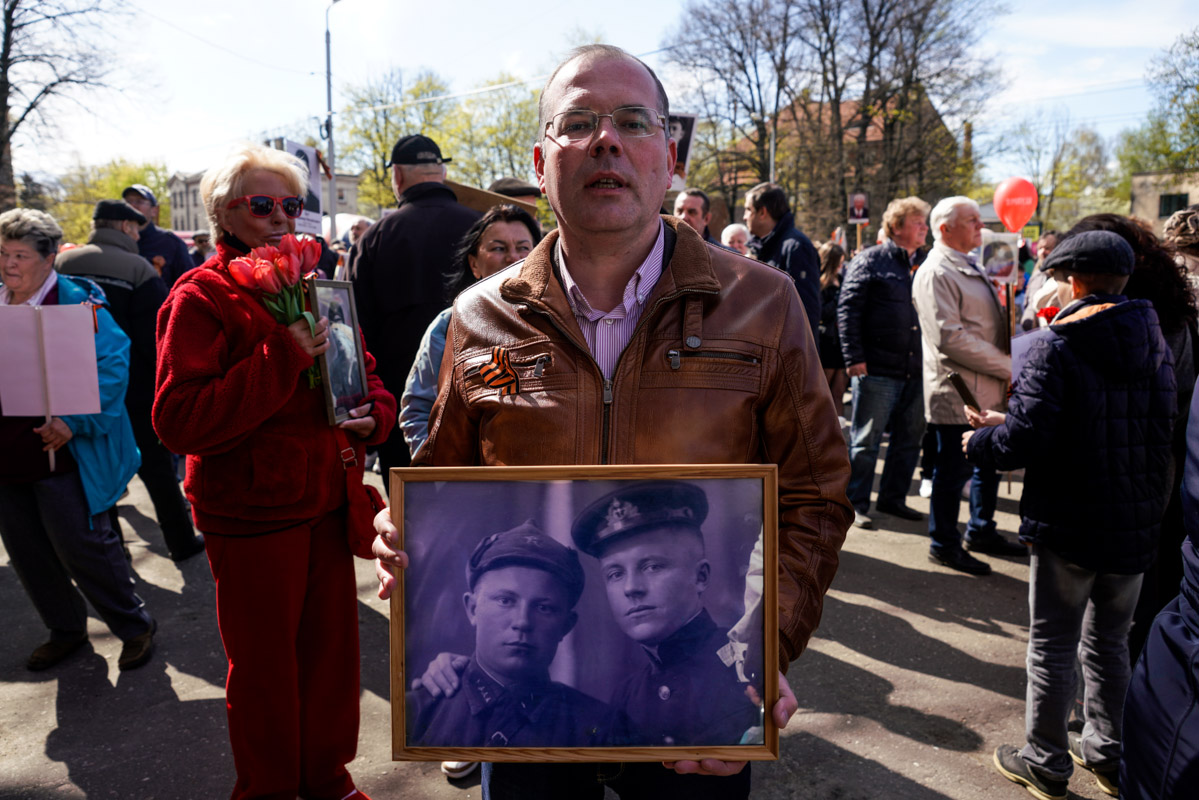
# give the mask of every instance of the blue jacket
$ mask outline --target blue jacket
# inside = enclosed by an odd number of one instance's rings
[[[1038,335],[1015,382],[1004,425],[978,430],[969,442],[968,457],[972,463],[1004,470],[1027,467],[1021,506],[1020,540],[1040,543],[1064,559],[1092,571],[1120,574],[1142,573],[1154,562],[1161,520],[1170,491],[1171,432],[1176,406],[1176,387],[1171,356],[1150,301],[1091,295],[1064,308],[1046,333]]]
[[[63,420],[73,434],[67,445],[77,464],[91,516],[106,511],[115,504],[140,466],[141,460],[124,400],[129,378],[131,342],[110,314],[103,291],[91,280],[60,274],[58,278],[59,305],[88,303],[96,307],[97,330],[95,340],[101,409],[97,414],[63,416]]]
[[[404,388],[400,403],[399,426],[413,456],[427,438],[430,414],[438,392],[438,382],[452,307],[441,311],[425,332]]]
[[[788,212],[764,238],[755,241],[755,253],[758,260],[787,272],[794,282],[802,302],[815,340],[819,338],[818,326],[821,314],[820,281],[820,266],[817,251],[808,237],[794,227],[794,215]]]
[[[837,321],[845,364],[850,365],[865,362],[870,375],[904,379],[922,376],[922,343],[918,315],[912,301],[912,280],[910,262],[906,251],[890,240],[862,251],[847,267],[838,302]]]

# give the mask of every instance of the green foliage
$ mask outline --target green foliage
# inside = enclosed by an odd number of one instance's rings
[[[60,178],[56,201],[51,204],[49,212],[64,230],[64,241],[79,243],[85,242],[91,230],[91,220],[95,203],[102,199],[119,199],[124,188],[136,183],[144,184],[152,190],[160,203],[160,221],[169,226],[170,212],[170,198],[167,186],[169,174],[164,163],[132,163],[120,158],[103,165],[89,166],[79,163]]]
[[[483,188],[500,177],[513,177],[532,182],[534,178],[532,151],[537,135],[537,92],[508,73],[502,73],[494,79],[483,84],[480,88],[494,88],[490,91],[468,96],[452,116],[446,139],[454,153],[463,154],[452,163],[457,180]]]

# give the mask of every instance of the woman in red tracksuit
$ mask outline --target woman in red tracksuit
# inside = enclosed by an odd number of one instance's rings
[[[328,347],[328,322],[322,318],[312,333],[304,320],[286,327],[271,316],[258,293],[239,286],[229,275],[228,263],[258,246],[275,245],[293,229],[308,189],[307,170],[288,154],[249,143],[206,173],[200,191],[216,242],[216,255],[178,281],[159,313],[157,387],[152,422],[163,443],[174,452],[188,454],[185,487],[198,528],[203,530],[216,589],[218,623],[229,663],[226,691],[229,729],[237,775],[232,798],[363,798],[344,766],[355,757],[359,714],[359,664],[356,589],[352,551],[369,556],[369,531],[348,524],[357,517],[370,519],[369,501],[361,484],[364,445],[385,441],[396,421],[396,402],[374,374],[374,360],[367,354],[368,395],[349,421],[329,427],[321,389],[309,387],[305,372]]]

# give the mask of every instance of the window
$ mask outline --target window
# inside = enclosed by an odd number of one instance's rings
[[[1174,213],[1185,208],[1189,205],[1189,195],[1186,193],[1179,193],[1175,194],[1162,194],[1159,198],[1159,217],[1169,217]]]
[[[339,203],[346,203],[346,197],[344,189],[339,188],[337,192],[337,198]]]

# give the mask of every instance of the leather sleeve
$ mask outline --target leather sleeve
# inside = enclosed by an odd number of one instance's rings
[[[779,535],[778,539],[780,664],[782,671],[804,651],[821,618],[824,595],[836,574],[840,550],[853,516],[846,492],[850,470],[847,451],[813,339],[796,292],[783,292],[785,300],[779,323],[778,348],[766,391],[768,398],[762,414],[763,462],[778,464],[779,498]]]

